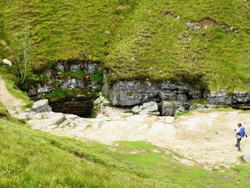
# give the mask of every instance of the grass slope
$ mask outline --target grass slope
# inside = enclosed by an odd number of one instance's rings
[[[33,69],[41,69],[60,59],[66,60],[71,58],[84,59],[101,62],[107,68],[111,70],[110,81],[115,82],[119,80],[150,79],[156,81],[168,79],[178,82],[182,81],[190,83],[197,88],[216,89],[220,87],[226,88],[230,91],[237,90],[249,91],[250,75],[250,23],[250,2],[245,0],[209,0],[205,1],[201,0],[178,1],[170,0],[87,0],[83,2],[79,0],[70,1],[66,0],[43,1],[39,0],[24,0],[18,1],[11,0],[1,2],[0,41],[0,52],[2,58],[6,57],[11,59],[15,63],[22,61],[22,50],[18,52],[18,48],[24,41],[31,47],[27,50],[33,65]],[[187,27],[187,21],[201,28],[197,30],[193,27]],[[26,33],[29,38],[24,39]]]
[[[87,0],[83,1],[77,0],[72,1],[64,0],[45,1],[39,0],[26,0],[22,1],[15,1],[1,2],[4,8],[2,28],[3,28],[11,48],[9,53],[15,55],[14,45],[22,45],[12,38],[22,39],[25,32],[30,36],[28,37],[30,48],[30,54],[35,67],[39,69],[43,64],[52,63],[60,59],[67,60],[71,58],[84,59],[85,57],[85,53],[88,53],[91,60],[98,60],[103,57],[103,49],[105,42],[105,31],[109,31],[109,28],[112,24],[113,20],[119,20],[116,13],[117,9],[116,8],[124,2],[119,1]],[[11,59],[15,59],[12,55]]]
[[[149,143],[141,141],[133,142],[120,142],[115,146],[107,146],[88,141],[81,141],[70,138],[54,136],[43,132],[31,129],[24,124],[10,117],[8,113],[0,106],[0,146],[1,150],[0,157],[0,187],[99,187],[191,187],[246,187],[250,187],[249,176],[249,165],[246,164],[240,165],[231,170],[227,170],[224,172],[209,171],[196,167],[192,167],[181,164],[174,156],[182,157],[165,149],[154,146]],[[240,184],[236,185],[239,180]]]
[[[218,86],[230,89],[241,89],[249,87],[249,70],[250,66],[249,62],[250,58],[249,45],[250,38],[249,27],[249,20],[250,16],[249,7],[249,1],[232,0],[228,1],[223,0],[219,1],[209,0],[205,2],[200,0],[180,1],[151,1],[143,0],[140,4],[117,31],[117,37],[113,41],[112,49],[107,61],[107,65],[113,72],[113,80],[120,79],[142,79],[149,78],[155,80],[170,79],[176,81],[183,81],[188,82],[199,87],[207,87],[214,89]],[[201,27],[198,31],[193,27],[188,29],[187,21]]]

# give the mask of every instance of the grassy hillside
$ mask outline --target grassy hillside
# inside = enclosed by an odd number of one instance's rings
[[[120,79],[134,78],[141,79],[150,78],[156,80],[167,79],[187,81],[199,87],[206,85],[213,89],[217,86],[235,89],[244,88],[249,86],[250,55],[249,46],[250,37],[249,32],[250,22],[249,1],[234,0],[226,1],[227,0],[217,1],[212,0],[204,1],[200,0],[180,1],[148,1],[144,0],[134,11],[129,18],[117,32],[121,36],[115,38],[109,55],[107,61],[108,66],[114,71],[113,80]],[[198,31],[194,27],[188,28],[187,21],[201,27]]]
[[[32,64],[34,69],[41,69],[45,66],[51,65],[60,59],[81,59],[101,62],[105,68],[110,69],[112,73],[108,79],[112,82],[120,80],[144,79],[148,78],[155,81],[166,79],[188,82],[198,88],[205,88],[214,89],[221,87],[231,90],[249,90],[250,76],[250,23],[250,2],[245,0],[209,0],[205,1],[201,0],[178,1],[170,0],[89,0],[84,1],[76,0],[71,1],[63,0],[46,1],[38,0],[24,0],[18,1],[10,0],[1,2],[1,25],[0,50],[2,58],[7,57],[15,63],[24,61],[24,44],[28,45],[26,58]],[[187,21],[192,24],[187,26]]]
[[[19,44],[26,33],[29,36],[26,42],[29,42],[29,51],[32,58],[33,65],[37,68],[42,64],[52,63],[58,60],[67,60],[71,58],[81,59],[85,59],[86,53],[89,54],[88,58],[97,61],[104,57],[103,53],[104,49],[106,32],[110,30],[111,25],[113,25],[113,20],[122,21],[119,17],[119,12],[118,7],[124,3],[121,1],[116,1],[88,0],[84,1],[76,0],[72,1],[64,0],[44,1],[40,0],[36,1],[32,0],[14,1],[2,2],[3,10],[3,25],[8,43],[11,47],[10,51],[13,56],[9,57],[15,61],[15,45],[20,46],[23,44]]]
[[[196,167],[192,167],[181,164],[175,157],[181,158],[182,157],[165,149],[157,147],[145,142],[120,142],[118,146],[107,146],[88,141],[80,141],[69,138],[55,136],[28,128],[25,124],[10,119],[2,114],[0,106],[0,146],[1,150],[0,157],[0,187],[104,187],[144,187],[218,187],[225,188],[237,186],[238,187],[249,187],[250,183],[248,178],[249,172],[249,165],[244,164],[223,172],[209,171]],[[236,185],[239,180],[240,184]]]

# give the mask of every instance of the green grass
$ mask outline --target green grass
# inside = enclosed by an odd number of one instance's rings
[[[8,112],[3,106],[0,102],[0,118],[7,119],[9,119],[10,118],[10,114]]]
[[[250,80],[249,72],[250,68],[250,28],[249,24],[250,14],[250,2],[243,0],[222,0],[218,1],[210,0],[205,1],[201,0],[178,1],[172,0],[143,0],[139,1],[131,0],[87,0],[83,2],[79,0],[69,1],[65,0],[46,1],[39,0],[35,1],[27,0],[17,1],[12,0],[1,2],[0,43],[0,54],[2,58],[10,58],[15,65],[20,61],[16,47],[21,45],[12,38],[18,38],[22,39],[25,32],[29,33],[29,55],[32,59],[31,64],[34,70],[41,70],[46,66],[54,64],[59,60],[77,59],[88,61],[100,62],[103,67],[112,71],[108,79],[111,84],[120,80],[143,80],[147,78],[156,82],[166,79],[176,82],[184,81],[199,89],[211,89],[226,88],[230,92],[235,90],[248,91]],[[191,22],[201,27],[201,30],[188,29],[186,23]]]
[[[88,53],[88,59],[94,61],[99,61],[104,57],[103,50],[106,35],[105,31],[109,31],[114,21],[118,22],[122,21],[120,17],[126,13],[117,14],[117,7],[124,3],[117,1],[87,0],[83,2],[79,0],[70,1],[64,0],[62,1],[56,0],[52,2],[54,3],[42,1],[33,2],[31,1],[25,1],[2,3],[4,8],[3,18],[4,18],[3,28],[8,31],[6,34],[10,45],[14,45],[11,40],[11,36],[17,35],[18,37],[22,37],[23,31],[29,27],[28,31],[31,37],[31,44],[32,49],[30,53],[34,59],[32,61],[35,68],[38,69],[42,68],[49,62],[54,62],[58,60],[79,59],[85,59],[85,53]]]
[[[145,179],[140,177],[125,165],[114,160],[110,151],[104,146],[97,143],[77,141],[71,138],[57,137],[37,131],[31,130],[24,125],[16,124],[0,119],[1,150],[0,165],[0,186],[3,187],[84,187],[152,187],[156,182],[159,186],[165,183],[157,182],[153,178]]]
[[[203,105],[209,104],[209,101],[207,99],[201,98],[199,99],[193,99],[191,102],[192,105],[202,104]]]
[[[173,157],[178,155],[168,150],[154,146],[149,143],[141,141],[135,142],[119,142],[119,147],[112,146],[112,152],[108,146],[89,141],[81,141],[70,138],[54,136],[40,131],[33,130],[21,123],[5,120],[0,118],[1,153],[0,154],[0,187],[101,187],[192,187],[235,187],[248,187],[250,184],[248,179],[249,171],[249,165],[244,164],[236,167],[223,173],[207,171],[199,167],[186,166]],[[237,185],[236,183],[239,178],[243,184]],[[131,155],[130,151],[138,151]]]
[[[179,162],[179,159],[185,158],[165,148],[160,148],[144,141],[128,142],[123,141],[119,142],[113,146],[107,146],[92,141],[84,140],[82,141],[71,138],[54,136],[37,130],[30,129],[25,123],[10,117],[7,111],[0,105],[0,145],[1,149],[0,158],[0,187],[94,187],[142,187],[208,187],[249,187],[249,164],[238,165],[232,169],[226,169],[222,172],[204,170],[198,166],[188,166]],[[238,179],[242,182],[237,185]]]
[[[143,79],[148,78],[158,81],[165,79],[188,82],[197,88],[214,89],[218,87],[225,87],[228,89],[248,89],[249,85],[249,60],[249,26],[248,22],[249,14],[249,2],[232,0],[230,1],[216,1],[210,0],[205,2],[200,0],[182,1],[151,1],[143,0],[140,4],[130,16],[126,23],[117,30],[117,36],[119,33],[119,38],[114,39],[110,54],[107,58],[107,65],[113,72],[112,77],[113,81],[118,80],[135,79]],[[191,22],[201,26],[200,30],[187,29],[186,22]],[[210,19],[218,24],[205,28],[204,20],[208,22]],[[230,27],[237,28],[237,32],[230,31]],[[242,5],[242,8],[233,6],[237,4]],[[188,37],[182,36],[186,33]],[[233,11],[235,16],[231,15]],[[162,71],[161,75],[158,71]]]
[[[192,166],[187,166],[179,163],[179,161],[172,156],[182,157],[177,154],[163,148],[156,147],[147,142],[140,141],[136,142],[119,142],[118,150],[122,153],[116,155],[121,161],[139,170],[143,170],[148,175],[157,179],[168,182],[168,187],[232,187],[236,186],[245,187],[249,186],[249,169],[248,171],[249,164],[245,164],[237,166],[231,170],[227,170],[223,173],[219,173],[215,171],[210,171],[202,170],[198,167]],[[236,185],[239,178],[241,182],[240,185]],[[124,147],[124,150],[121,151],[119,147]]]

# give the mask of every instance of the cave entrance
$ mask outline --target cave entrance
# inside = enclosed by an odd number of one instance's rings
[[[49,104],[54,112],[59,112],[67,114],[74,114],[80,116],[80,117],[89,118],[92,116],[93,108],[94,107],[92,99],[87,101],[66,101],[54,102],[50,102]]]

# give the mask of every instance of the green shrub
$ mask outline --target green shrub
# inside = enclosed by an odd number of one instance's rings
[[[93,75],[90,77],[90,81],[95,81],[99,83],[102,83],[103,81],[103,71],[95,71]]]

